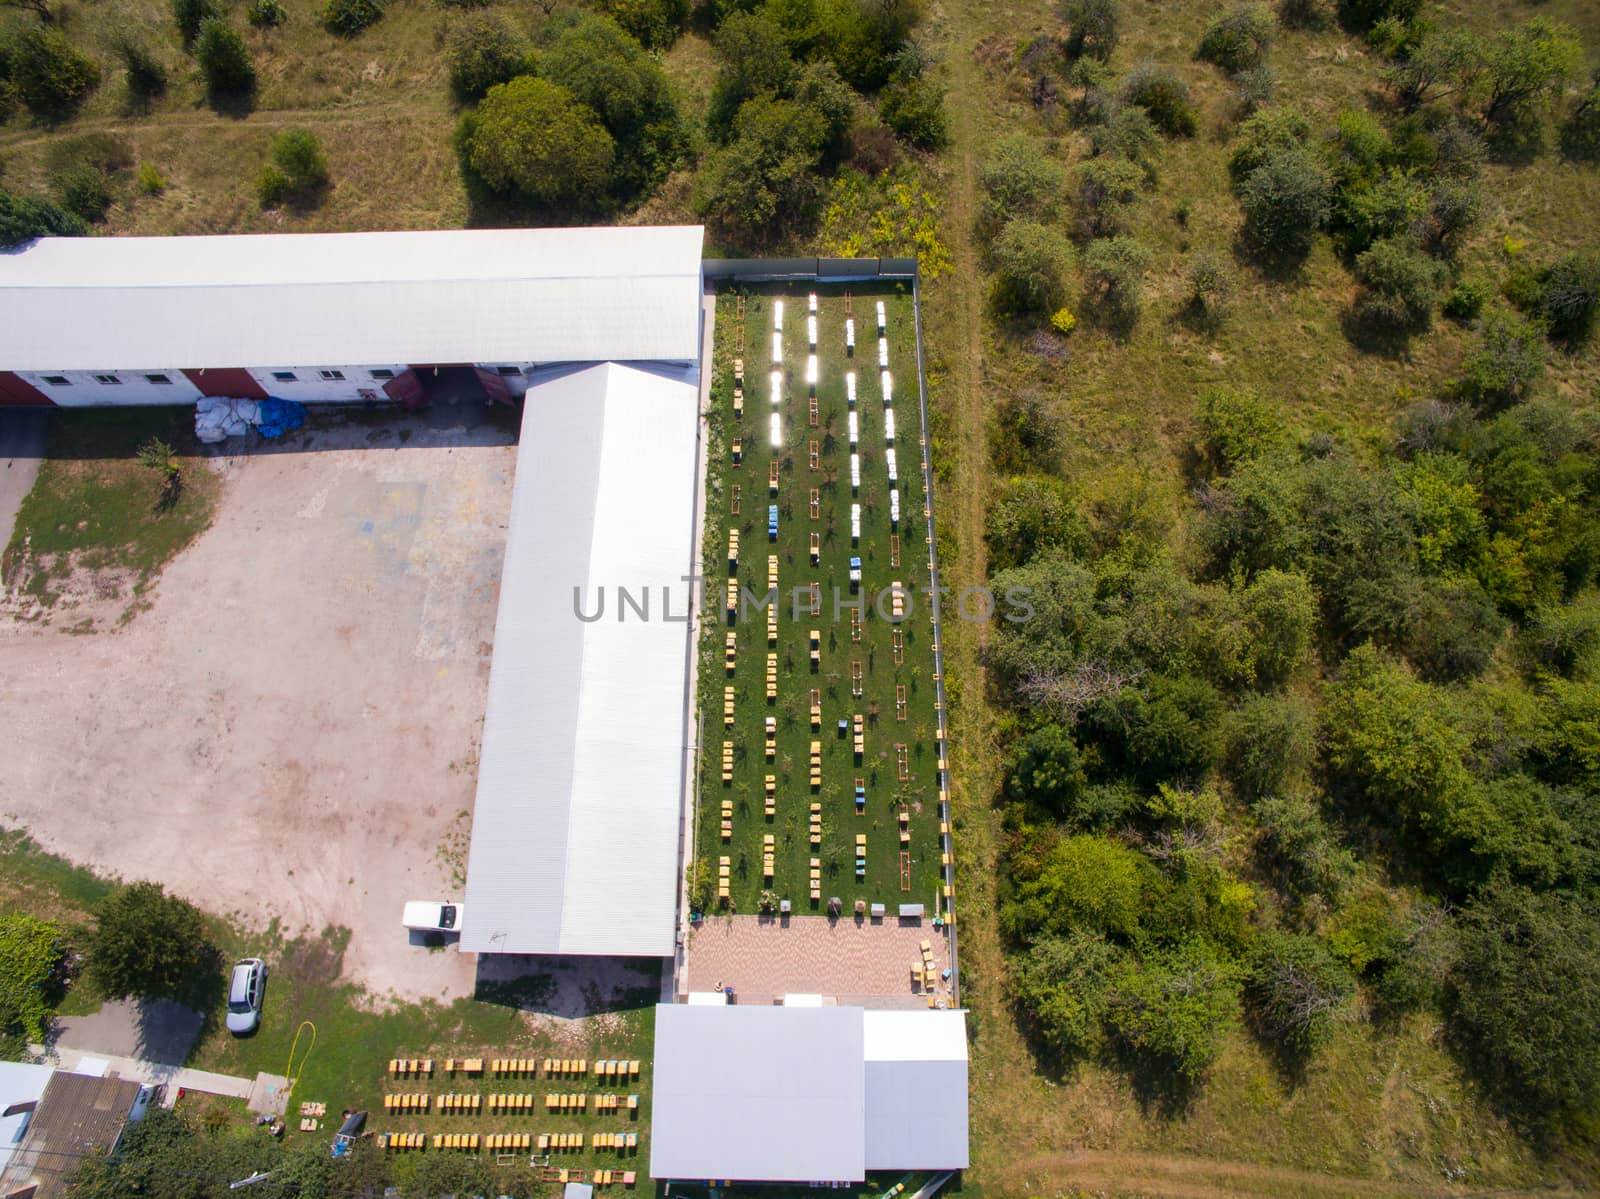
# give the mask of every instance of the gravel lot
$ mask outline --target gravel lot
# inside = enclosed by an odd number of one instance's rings
[[[398,920],[405,898],[460,896],[516,447],[511,418],[466,406],[384,421],[320,417],[283,446],[260,443],[210,462],[224,480],[215,524],[165,569],[145,609],[121,626],[94,605],[124,602],[86,582],[47,625],[0,616],[0,724],[10,735],[0,762],[0,822],[25,826],[48,850],[127,878],[152,878],[205,907],[263,927],[276,917],[288,934],[335,924],[352,929],[345,972],[379,996],[447,998],[472,991],[473,959],[413,947]],[[67,632],[85,614],[104,632]]]

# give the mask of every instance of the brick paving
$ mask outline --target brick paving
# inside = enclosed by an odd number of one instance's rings
[[[920,961],[920,944],[925,938],[931,942],[937,973],[950,965],[945,934],[924,921],[902,922],[892,917],[876,922],[847,917],[834,921],[822,916],[794,916],[787,920],[753,915],[711,917],[689,936],[687,970],[679,985],[686,990],[711,991],[719,984],[734,986],[738,1002],[767,1004],[787,993],[816,993],[841,1003],[875,1007],[926,1007],[926,992],[911,982],[911,965]],[[935,998],[950,1002],[950,984],[941,980],[934,987]]]

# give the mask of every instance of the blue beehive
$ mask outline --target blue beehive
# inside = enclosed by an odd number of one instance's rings
[[[768,534],[770,540],[776,540],[778,532],[778,510],[777,505],[769,505],[768,514]]]
[[[858,814],[864,811],[866,800],[865,789],[863,784],[859,783],[855,787],[855,804]]]

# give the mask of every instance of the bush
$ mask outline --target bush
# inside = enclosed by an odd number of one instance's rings
[[[325,153],[318,137],[308,129],[287,129],[273,136],[269,148],[269,160],[263,167],[257,182],[258,199],[264,209],[278,207],[291,199],[303,205],[314,201],[329,182],[329,171]]]
[[[10,51],[11,81],[20,100],[32,111],[54,119],[72,114],[99,84],[101,76],[99,65],[80,51],[59,31],[29,26],[14,38]]]
[[[207,942],[201,915],[194,906],[176,896],[167,895],[160,884],[141,882],[120,889],[100,906],[97,926],[89,945],[88,968],[103,994],[110,998],[182,998],[195,983],[199,973],[215,968],[216,950]]]
[[[920,149],[933,150],[941,148],[948,141],[948,120],[943,105],[943,90],[924,77],[919,77],[908,80],[898,80],[885,87],[880,95],[879,114],[884,124],[905,142]]]
[[[1534,305],[1535,314],[1544,321],[1552,337],[1575,346],[1588,340],[1593,330],[1597,311],[1600,307],[1600,253],[1591,250],[1569,254],[1541,271],[1537,277],[1538,292]]]
[[[1422,0],[1338,0],[1338,13],[1340,21],[1348,28],[1358,32],[1363,32],[1386,20],[1409,22],[1416,18],[1421,9]]]
[[[1308,145],[1311,135],[1311,123],[1305,114],[1294,108],[1272,107],[1253,114],[1242,123],[1229,162],[1230,175],[1237,185],[1285,148]]]
[[[1316,758],[1318,729],[1315,709],[1302,698],[1285,695],[1260,695],[1249,698],[1227,718],[1225,772],[1243,796],[1252,800],[1289,792],[1307,776]]]
[[[1011,963],[1016,997],[1043,1047],[1050,1053],[1068,1060],[1095,1056],[1104,1044],[1104,1024],[1111,983],[1120,953],[1101,936],[1083,932],[1039,938]]]
[[[206,20],[223,15],[223,11],[217,0],[172,0],[174,20],[179,31],[183,46],[187,49],[191,48],[198,37],[201,27]]]
[[[1408,239],[1392,236],[1377,242],[1356,258],[1356,276],[1366,286],[1356,301],[1357,317],[1373,325],[1409,331],[1423,330],[1430,326],[1434,307],[1438,303],[1446,274],[1445,268]]]
[[[1238,190],[1245,219],[1243,234],[1246,243],[1257,253],[1272,259],[1296,259],[1309,252],[1312,237],[1327,219],[1331,206],[1331,189],[1327,174],[1303,145],[1291,144],[1269,152],[1264,161],[1244,178]]]
[[[1108,60],[1118,41],[1120,14],[1120,0],[1059,0],[1057,12],[1062,22],[1068,26],[1066,49],[1071,58],[1088,57],[1102,61]]]
[[[993,251],[996,275],[995,296],[997,306],[1003,312],[1019,316],[1042,316],[1061,306],[1066,297],[1065,275],[1072,263],[1072,249],[1065,236],[1053,228],[1033,220],[1019,219],[1008,222],[996,240]]]
[[[466,154],[471,167],[493,190],[519,195],[536,204],[602,208],[611,179],[615,143],[592,110],[576,101],[568,90],[546,80],[524,76],[491,88],[479,108],[464,120]]]
[[[990,427],[990,450],[992,463],[1000,474],[1009,476],[1038,472],[1048,474],[1059,468],[1062,442],[1061,428],[1044,397],[1032,390],[1008,394],[1001,402]]]
[[[1062,553],[1076,557],[1084,556],[1089,546],[1088,523],[1061,479],[1026,477],[1012,482],[990,510],[986,523],[985,538],[992,568],[998,570],[1024,564],[1045,554]]]
[[[0,915],[0,1049],[7,1059],[21,1060],[28,1042],[44,1042],[52,1014],[52,1000],[60,990],[62,968],[66,955],[65,939],[61,928],[18,911]]]
[[[1035,877],[1019,879],[1012,898],[1001,908],[1002,925],[1011,937],[1024,941],[1039,933],[1090,932],[1130,941],[1137,935],[1144,881],[1153,871],[1142,855],[1117,841],[1102,836],[1085,834],[1064,838],[1052,848]]]
[[[1144,186],[1153,187],[1158,179],[1158,166],[1164,150],[1162,137],[1146,110],[1135,105],[1118,105],[1089,133],[1094,155],[1101,157],[1118,157],[1138,166],[1144,174]]]
[[[478,100],[497,84],[505,83],[528,70],[528,48],[508,23],[498,16],[480,15],[467,18],[452,29],[447,44],[447,56],[450,85],[457,98],[463,101]]]
[[[760,245],[789,228],[809,227],[815,216],[822,189],[818,170],[828,131],[822,115],[788,101],[759,97],[743,104],[734,123],[734,140],[708,157],[696,180],[696,208],[724,232]]]
[[[263,210],[278,208],[288,201],[294,190],[292,182],[284,171],[273,162],[264,163],[258,175],[256,187],[258,202]]]
[[[1271,101],[1275,93],[1278,73],[1269,65],[1264,63],[1238,71],[1234,76],[1235,91],[1242,115],[1253,113]]]
[[[1136,200],[1145,181],[1145,173],[1134,163],[1120,157],[1094,157],[1080,164],[1075,173],[1074,204],[1077,229],[1082,236],[1092,238],[1113,236],[1121,232],[1125,226],[1124,215]]]
[[[168,180],[154,164],[146,162],[138,166],[135,179],[136,185],[141,194],[153,197],[162,194],[170,184]]]
[[[195,55],[208,86],[208,91],[214,96],[240,96],[252,92],[256,84],[255,69],[242,35],[220,18],[208,18],[203,24],[195,44]]]
[[[1442,308],[1444,315],[1459,322],[1468,322],[1478,317],[1492,292],[1488,285],[1478,280],[1464,279],[1457,282],[1445,298]]]
[[[1311,798],[1301,795],[1262,798],[1254,806],[1254,815],[1260,827],[1262,855],[1281,886],[1294,898],[1303,899],[1316,895],[1335,900],[1354,877],[1356,870],[1355,856],[1340,843],[1324,821],[1317,805]]]
[[[1008,756],[1004,777],[1003,793],[1005,800],[1026,805],[1051,818],[1064,819],[1073,813],[1086,782],[1079,750],[1068,731],[1053,722],[1031,732],[1015,745]]]
[[[1123,103],[1137,105],[1146,111],[1157,128],[1169,136],[1193,136],[1198,130],[1198,115],[1191,102],[1187,86],[1171,69],[1152,63],[1142,63],[1131,70],[1125,79],[1119,93]]]
[[[1319,616],[1316,596],[1308,579],[1298,572],[1269,569],[1257,574],[1245,588],[1241,598],[1251,646],[1251,667],[1255,681],[1262,685],[1281,685],[1304,663],[1310,654]]]
[[[1065,181],[1065,169],[1047,154],[1036,140],[1024,134],[1010,134],[997,139],[979,170],[979,183],[983,194],[981,220],[989,233],[995,231],[1007,220],[1023,216],[1048,220],[1058,207]]]
[[[686,27],[690,13],[690,6],[687,0],[602,0],[601,10],[646,48],[663,51],[671,47]]]
[[[1216,18],[1204,31],[1196,57],[1214,64],[1230,74],[1236,74],[1261,63],[1270,45],[1275,31],[1276,21],[1271,11],[1264,4],[1252,3],[1238,6]]]
[[[18,196],[0,188],[0,250],[8,250],[40,237],[51,236],[85,236],[88,232],[87,226],[80,218],[49,202],[32,197]]]
[[[259,29],[276,28],[285,24],[288,18],[288,13],[281,0],[249,0],[246,12],[248,22],[251,26]]]
[[[137,103],[146,104],[165,93],[168,83],[168,74],[166,66],[150,49],[130,36],[125,36],[118,39],[115,44],[116,52],[123,62],[129,95]]]
[[[1275,1046],[1287,1050],[1293,1058],[1304,1059],[1330,1039],[1337,1011],[1354,995],[1355,981],[1347,969],[1334,957],[1325,943],[1314,937],[1273,930],[1260,937],[1248,958],[1245,994],[1257,1030]]]
[[[1098,239],[1090,243],[1084,254],[1086,290],[1096,297],[1114,325],[1124,328],[1131,327],[1138,317],[1142,293],[1142,276],[1150,261],[1149,251],[1131,236]]]
[[[1497,408],[1526,400],[1545,367],[1545,337],[1540,327],[1508,311],[1496,309],[1485,318],[1477,346],[1464,362],[1462,386],[1464,397],[1480,407]]]
[[[1277,409],[1252,393],[1224,388],[1209,388],[1201,393],[1197,419],[1200,435],[1196,449],[1207,469],[1214,475],[1228,475],[1243,462],[1274,452],[1286,442],[1284,423]]]
[[[1239,1007],[1239,990],[1230,970],[1197,943],[1148,954],[1141,963],[1127,962],[1118,973],[1108,1005],[1109,1024],[1128,1051],[1175,1075],[1181,1089],[1196,1087],[1220,1053],[1224,1037],[1236,1020]]]
[[[1560,143],[1564,154],[1571,159],[1592,162],[1600,160],[1600,75],[1597,75],[1575,104],[1561,126]]]
[[[88,163],[78,163],[51,173],[49,183],[52,191],[63,208],[90,223],[104,222],[112,202],[111,181],[106,174]]]
[[[1185,310],[1191,319],[1203,325],[1216,327],[1226,315],[1235,285],[1234,273],[1226,259],[1217,253],[1203,251],[1191,257],[1186,270]]]
[[[322,23],[328,31],[343,37],[354,37],[380,20],[384,12],[382,0],[328,0],[322,12]]]

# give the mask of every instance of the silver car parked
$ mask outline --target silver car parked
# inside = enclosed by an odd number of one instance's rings
[[[248,958],[238,961],[232,971],[228,992],[227,1029],[236,1035],[243,1035],[254,1031],[259,1024],[268,970],[266,963],[261,958]]]

